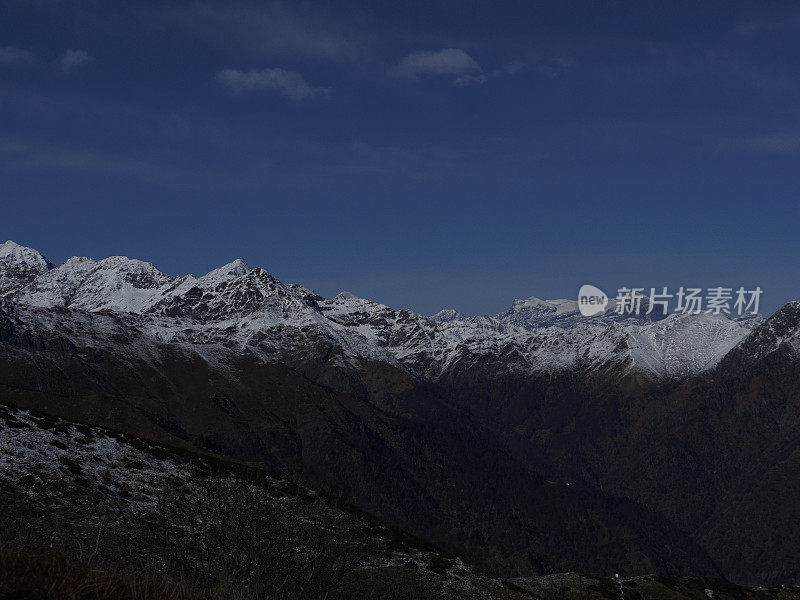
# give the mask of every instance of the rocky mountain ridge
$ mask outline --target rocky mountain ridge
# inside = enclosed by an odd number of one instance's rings
[[[610,308],[604,314],[589,318],[580,316],[575,301],[516,300],[508,310],[493,317],[465,317],[450,309],[427,318],[407,310],[399,310],[346,293],[327,299],[302,286],[284,284],[261,268],[252,269],[239,259],[202,276],[166,277],[150,263],[117,256],[98,261],[75,257],[56,267],[35,250],[10,242],[0,245],[0,295],[7,303],[42,308],[59,308],[96,313],[110,310],[156,340],[187,344],[220,344],[259,354],[264,361],[284,357],[287,348],[296,353],[306,337],[315,345],[322,339],[334,347],[332,358],[352,365],[365,358],[398,365],[423,378],[437,379],[453,365],[477,355],[502,354],[507,357],[506,368],[526,372],[541,372],[616,367],[650,378],[686,377],[711,369],[761,321],[757,318],[734,320],[723,314],[625,315],[618,315]]]

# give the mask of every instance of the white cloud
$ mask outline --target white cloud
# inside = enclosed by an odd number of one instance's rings
[[[61,69],[65,73],[70,72],[85,66],[92,62],[94,59],[85,50],[77,50],[69,49],[59,58],[58,62]]]
[[[436,51],[421,51],[410,53],[391,69],[390,73],[395,77],[407,79],[417,79],[423,77],[454,77],[454,83],[461,85],[469,83],[482,83],[486,79],[483,74],[483,70],[479,64],[463,50],[450,48]]]
[[[276,91],[295,101],[302,100],[320,94],[329,93],[329,88],[323,87],[314,87],[305,80],[300,73],[277,68],[270,68],[261,70],[242,71],[233,69],[225,69],[218,72],[215,77],[217,81],[235,93],[264,90]]]
[[[24,66],[32,64],[34,61],[34,54],[30,51],[9,46],[7,47],[0,48],[0,65],[17,66]]]

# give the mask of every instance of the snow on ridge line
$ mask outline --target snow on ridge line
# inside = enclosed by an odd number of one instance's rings
[[[0,245],[0,260],[4,265],[6,260],[10,263],[16,263],[31,262],[37,265],[43,266],[52,267],[52,263],[48,260],[39,252],[34,249],[17,244],[11,240],[8,240]]]
[[[592,364],[630,358],[634,367],[659,377],[694,372],[706,368],[744,337],[748,328],[733,321],[714,323],[704,316],[686,322],[678,315],[659,320],[622,315],[580,316],[575,300],[544,300],[534,297],[514,301],[509,309],[493,317],[467,317],[450,308],[430,317],[396,309],[343,292],[328,300],[301,286],[284,284],[262,269],[251,269],[239,258],[198,278],[192,275],[166,276],[150,263],[118,256],[99,261],[76,257],[20,283],[5,296],[15,302],[47,308],[61,306],[89,311],[113,311],[136,314],[158,324],[148,328],[171,340],[218,342],[228,336],[227,342],[247,348],[266,333],[283,327],[315,329],[350,356],[399,361],[430,374],[456,363],[462,355],[499,355],[512,346],[519,361],[515,367],[536,371],[570,367],[584,360]],[[2,246],[19,251],[20,246],[9,241]],[[9,274],[0,269],[0,283]],[[285,344],[289,338],[277,336]]]
[[[15,292],[38,276],[49,271],[53,266],[48,259],[36,250],[19,245],[9,240],[0,245],[0,298]]]

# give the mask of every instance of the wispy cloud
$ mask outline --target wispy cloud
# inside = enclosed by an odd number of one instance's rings
[[[367,174],[384,175],[400,172],[416,179],[426,179],[437,176],[447,169],[460,164],[458,159],[463,158],[463,149],[442,143],[414,145],[409,146],[371,143],[363,140],[354,140],[347,142],[329,142],[302,140],[295,145],[301,156],[312,158],[313,165],[325,172],[353,175],[363,175]]]
[[[795,8],[791,8],[782,14],[780,12],[740,22],[734,29],[736,33],[747,36],[769,35],[777,33],[796,33],[800,28],[800,14]]]
[[[461,86],[482,84],[488,81],[488,78],[485,74],[481,73],[477,75],[463,75],[457,78],[453,81],[454,85]]]
[[[530,168],[540,162],[544,154],[540,148],[526,147],[523,151],[504,137],[485,138],[478,147],[443,141],[395,144],[357,139],[346,142],[338,142],[315,140],[301,140],[295,146],[300,160],[307,161],[308,169],[318,169],[320,174],[393,176],[401,172],[407,177],[422,181],[439,180],[458,173],[464,176],[464,164],[485,164],[490,161],[524,172],[529,172]]]
[[[31,51],[9,46],[0,48],[0,66],[4,65],[9,66],[26,66],[32,64],[35,59],[35,55]]]
[[[291,3],[275,2],[252,3],[235,1],[228,3],[192,2],[185,4],[171,4],[143,16],[147,24],[154,27],[180,29],[220,46],[238,48],[262,57],[285,56],[301,56],[330,59],[338,61],[355,59],[360,53],[359,36],[353,28],[338,15],[327,13],[318,6],[310,7],[300,2]]]
[[[769,152],[786,153],[792,153],[800,150],[800,132],[778,132],[764,135],[752,138],[749,142],[749,146],[756,150]]]
[[[526,67],[525,63],[521,61],[513,61],[492,72],[494,76],[508,76],[515,75],[521,71]]]
[[[58,62],[60,69],[65,73],[72,72],[89,64],[95,59],[83,50],[79,50],[69,49],[59,57]]]
[[[167,173],[158,167],[139,160],[89,149],[61,145],[42,140],[7,137],[0,137],[0,170],[23,171],[39,170],[93,173],[118,174],[134,173],[142,175],[157,175],[162,177]]]
[[[329,93],[330,89],[325,87],[315,87],[308,83],[300,73],[277,68],[270,68],[261,70],[242,71],[234,69],[225,69],[217,72],[215,79],[234,93],[239,93],[266,90],[277,92],[293,100],[298,101],[317,95]]]
[[[461,49],[449,48],[435,51],[419,51],[410,53],[389,71],[391,75],[398,78],[415,80],[421,78],[435,77],[452,78],[455,84],[462,85],[473,83],[483,83],[486,79],[482,68],[471,56]]]

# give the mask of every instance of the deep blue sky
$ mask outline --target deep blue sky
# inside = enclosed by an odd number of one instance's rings
[[[58,263],[75,254],[100,258],[117,253],[151,261],[168,274],[201,273],[237,257],[330,296],[341,290],[426,313],[450,306],[468,313],[495,313],[518,297],[574,297],[579,284],[592,281],[611,293],[620,286],[762,286],[766,313],[800,294],[800,8],[791,3],[669,2],[323,2],[177,2],[168,4],[0,0],[0,237],[36,247]]]

